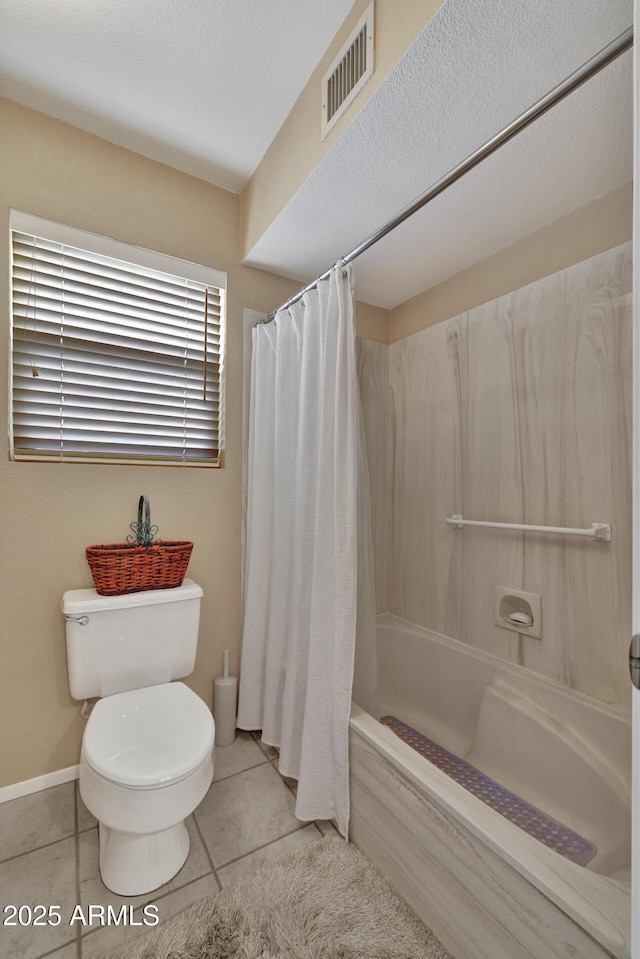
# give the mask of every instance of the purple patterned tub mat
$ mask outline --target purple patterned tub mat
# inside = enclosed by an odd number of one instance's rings
[[[564,857],[579,865],[586,866],[598,852],[595,845],[563,824],[548,816],[465,761],[393,716],[388,715],[381,718],[380,722],[390,728],[397,736],[467,790],[510,821],[538,840]]]

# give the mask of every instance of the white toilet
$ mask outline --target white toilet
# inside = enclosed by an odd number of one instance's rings
[[[166,883],[180,870],[188,855],[189,839],[184,820],[192,813],[207,792],[213,777],[214,721],[205,703],[183,683],[171,681],[191,674],[195,661],[202,590],[196,583],[186,579],[180,587],[112,597],[99,596],[94,589],[65,591],[60,605],[65,618],[70,695],[79,700],[101,697],[91,712],[83,737],[80,764],[80,793],[87,808],[99,821],[101,878],[107,887],[120,895],[133,896],[148,892]]]

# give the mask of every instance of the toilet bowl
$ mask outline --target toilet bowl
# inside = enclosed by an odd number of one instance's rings
[[[201,699],[182,683],[176,682],[120,693],[99,701],[90,715],[83,738],[80,766],[80,793],[86,806],[99,822],[100,846],[100,872],[105,885],[117,894],[131,896],[157,889],[179,871],[189,854],[189,837],[184,821],[200,803],[211,784],[213,773],[214,722],[210,712]]]
[[[70,590],[63,595],[61,606],[66,623],[66,640],[70,690],[75,699],[98,698],[84,730],[80,760],[80,791],[83,801],[99,823],[100,871],[104,884],[116,894],[132,896],[150,892],[169,881],[183,865],[189,852],[189,837],[185,821],[205,796],[213,777],[214,723],[210,710],[198,696],[179,680],[192,672],[195,662],[202,588],[188,579],[179,587],[104,598],[92,589]]]

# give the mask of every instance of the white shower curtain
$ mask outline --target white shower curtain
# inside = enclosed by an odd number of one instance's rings
[[[298,779],[296,815],[300,820],[335,819],[343,836],[347,835],[349,812],[348,771],[348,730],[354,663],[358,566],[358,460],[362,455],[351,272],[340,264],[296,305],[278,312],[273,322],[254,327],[251,384],[244,616],[238,723],[239,729],[261,729],[263,742],[280,748],[279,769],[284,775]]]

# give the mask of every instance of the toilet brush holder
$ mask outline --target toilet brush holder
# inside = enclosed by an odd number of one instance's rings
[[[213,712],[215,727],[215,744],[219,746],[230,745],[235,740],[238,679],[234,676],[230,676],[228,672],[228,650],[225,650],[223,661],[223,674],[214,679],[213,700]]]

